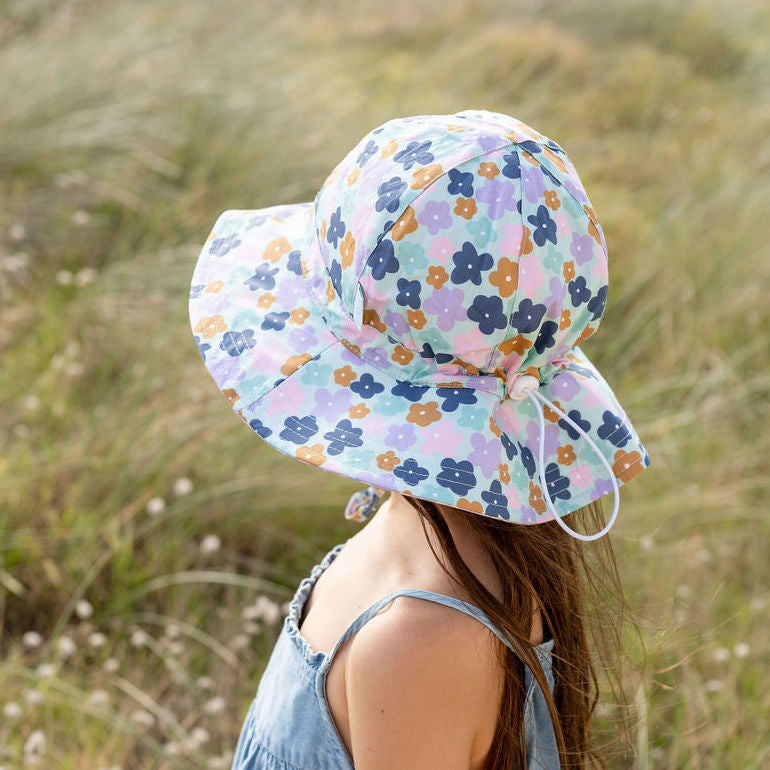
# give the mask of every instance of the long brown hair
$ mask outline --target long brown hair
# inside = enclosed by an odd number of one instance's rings
[[[591,721],[599,698],[599,683],[592,652],[599,654],[616,697],[620,688],[617,667],[621,645],[621,619],[627,612],[611,542],[606,536],[590,544],[588,549],[551,520],[535,526],[524,526],[458,509],[451,509],[464,516],[488,551],[500,577],[503,589],[502,603],[486,589],[461,558],[440,508],[436,503],[405,495],[409,503],[416,509],[431,550],[450,577],[461,584],[474,602],[509,640],[519,655],[499,641],[499,656],[504,678],[502,704],[494,739],[485,764],[485,770],[526,769],[526,750],[524,740],[524,665],[528,666],[543,690],[550,710],[562,769],[605,766],[592,740]],[[545,634],[554,638],[553,658],[554,690],[553,699],[531,642],[534,601],[541,614]],[[596,501],[568,515],[569,526],[591,532],[600,529],[604,520],[601,502]],[[433,527],[451,570],[434,550],[426,528],[426,520]]]

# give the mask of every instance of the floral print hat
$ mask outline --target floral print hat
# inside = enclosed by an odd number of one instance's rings
[[[482,109],[447,115],[422,115],[392,119],[367,134],[331,172],[313,201],[221,214],[195,265],[189,301],[192,329],[205,366],[237,415],[269,445],[306,463],[371,485],[352,499],[345,516],[363,520],[386,489],[520,524],[536,524],[553,518],[576,537],[587,540],[603,535],[616,519],[620,487],[650,464],[649,456],[610,387],[578,345],[597,330],[607,299],[608,264],[604,235],[576,171],[561,146],[513,117]],[[603,531],[587,536],[572,531],[561,517],[614,490],[614,509]]]

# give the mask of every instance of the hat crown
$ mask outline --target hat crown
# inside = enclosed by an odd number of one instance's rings
[[[557,368],[553,361],[598,329],[607,295],[607,256],[603,234],[575,168],[559,145],[520,121],[495,112],[467,110],[453,115],[424,115],[390,120],[366,135],[331,172],[314,200],[317,256],[305,264],[306,276],[323,299],[322,312],[331,329],[363,358],[413,383],[432,375],[508,373],[536,369],[542,381],[550,381]]]

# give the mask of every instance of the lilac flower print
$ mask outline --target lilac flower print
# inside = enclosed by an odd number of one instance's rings
[[[464,321],[466,314],[464,303],[465,296],[462,289],[454,289],[443,287],[435,292],[423,302],[423,311],[437,317],[436,326],[442,331],[451,331],[456,321]]]
[[[572,241],[570,247],[570,252],[575,259],[577,264],[581,265],[593,258],[593,246],[594,240],[592,236],[588,235],[582,235],[576,232],[572,232]]]
[[[538,517],[534,509],[528,506],[522,510],[521,515],[521,524],[534,524],[538,522]]]
[[[493,179],[486,182],[477,192],[476,200],[489,205],[487,213],[491,220],[496,220],[502,217],[506,211],[512,211],[516,210],[516,202],[514,186],[511,182]]]
[[[545,432],[544,457],[547,465],[549,458],[556,456],[556,452],[560,442],[564,437],[558,426],[553,424],[546,424]],[[540,425],[538,420],[533,420],[528,423],[527,430],[527,438],[526,445],[531,450],[534,457],[538,457],[539,447],[539,439]]]
[[[393,448],[399,451],[403,451],[412,446],[416,441],[416,436],[413,424],[408,423],[406,424],[390,425],[384,440],[385,445]]]
[[[528,164],[522,167],[521,174],[521,182],[528,201],[533,204],[543,197],[545,190],[543,175],[540,172],[538,168],[534,168]]]
[[[395,334],[399,336],[406,335],[409,331],[409,323],[402,315],[392,310],[389,310],[385,313],[384,322],[387,328]]]
[[[305,326],[294,328],[289,334],[290,349],[297,351],[310,351],[319,342],[315,331],[311,326],[305,325]]]
[[[580,390],[577,380],[568,372],[564,372],[554,377],[551,386],[551,390],[555,400],[570,402]]]
[[[379,348],[370,348],[367,350],[362,352],[362,359],[373,366],[379,369],[386,369],[390,368],[388,357],[385,351]]]
[[[592,490],[591,495],[592,499],[606,495],[613,492],[612,482],[606,476],[606,469],[603,470],[605,475],[597,479]]]
[[[426,227],[431,235],[436,235],[442,230],[450,227],[453,221],[448,201],[430,201],[420,213],[418,217],[418,222],[422,225]]]
[[[338,420],[339,416],[347,411],[351,404],[351,392],[347,389],[335,390],[333,393],[324,388],[320,388],[314,394],[316,405],[313,414],[324,417],[330,421]]]
[[[483,469],[496,468],[499,463],[500,447],[500,443],[498,439],[494,438],[490,441],[486,441],[483,434],[479,433],[473,433],[470,438],[470,442],[473,447],[473,451],[468,455],[468,459],[475,465]]]
[[[567,288],[563,281],[558,276],[552,276],[549,283],[549,288],[551,292],[545,300],[545,303],[548,309],[547,314],[551,314],[551,307],[555,304],[560,306],[564,304],[564,298],[567,293]]]

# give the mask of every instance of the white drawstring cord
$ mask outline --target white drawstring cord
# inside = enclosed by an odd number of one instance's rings
[[[610,464],[587,433],[561,410],[548,399],[538,392],[539,380],[532,375],[523,375],[514,380],[508,389],[509,396],[516,400],[522,400],[526,394],[535,406],[538,412],[540,424],[539,447],[539,472],[541,485],[547,505],[558,525],[571,536],[582,541],[589,542],[598,539],[606,534],[612,527],[616,519],[619,507],[619,489],[617,480]],[[545,477],[544,446],[545,442],[545,420],[542,408],[537,399],[547,404],[586,439],[609,472],[613,488],[614,500],[613,510],[607,523],[603,529],[596,533],[589,535],[584,535],[572,529],[563,521],[554,508],[548,489]]]

